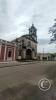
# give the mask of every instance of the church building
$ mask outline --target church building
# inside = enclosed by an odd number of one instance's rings
[[[20,60],[28,60],[37,59],[37,30],[34,25],[33,23],[32,25],[29,29],[29,33],[18,38],[16,38],[16,39],[11,41],[11,42],[0,39],[0,61],[7,61]]]
[[[37,30],[34,25],[33,23],[32,25],[29,29],[29,34],[24,35],[19,38],[14,39],[16,40],[11,41],[16,44],[16,58],[17,60],[24,59],[30,60],[31,59],[37,59]]]

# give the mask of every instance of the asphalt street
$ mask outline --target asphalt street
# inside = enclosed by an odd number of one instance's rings
[[[0,65],[1,69],[0,67],[0,91],[5,89],[9,87],[17,86],[22,83],[29,83],[38,85],[38,81],[42,78],[45,77],[45,72],[48,67],[52,66],[56,66],[56,62],[54,61],[47,61],[49,62],[45,61],[46,62],[38,62],[32,63],[34,62],[28,63],[23,63],[25,64],[21,63],[21,64],[18,63],[12,67],[12,65],[7,64],[10,66],[8,67],[7,68],[5,63],[3,66],[6,66],[2,68],[1,65],[0,63]]]

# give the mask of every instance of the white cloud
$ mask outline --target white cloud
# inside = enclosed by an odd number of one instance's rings
[[[56,0],[0,0],[0,38],[6,39],[8,40],[12,40],[12,39],[17,37],[18,36],[22,36],[20,35],[26,34],[28,33],[28,29],[32,23],[33,22],[38,30],[37,35],[38,33],[38,38],[47,38],[45,39],[49,38],[48,31],[48,29],[51,25],[52,27],[53,21],[56,17]],[[43,46],[42,43],[41,46]],[[48,48],[47,44],[46,45]]]
[[[41,53],[39,52],[43,53],[43,49],[44,49],[44,53],[51,53],[56,52],[56,45],[54,44],[50,44],[52,45],[48,44],[40,45],[42,44],[39,45],[38,43],[38,53]]]

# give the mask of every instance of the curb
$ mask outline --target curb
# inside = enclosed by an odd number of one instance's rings
[[[1,64],[0,68],[11,67],[22,65],[25,65],[38,63],[38,61],[34,61],[36,62],[24,62],[23,64],[23,62],[16,64],[12,64],[8,63],[11,65],[4,65],[6,66],[2,65]]]

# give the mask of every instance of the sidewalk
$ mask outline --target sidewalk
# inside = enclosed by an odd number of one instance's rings
[[[9,67],[14,66],[19,64],[19,62],[15,61],[8,61],[6,62],[0,62],[0,68],[5,67]]]
[[[0,68],[9,67],[17,66],[22,65],[30,64],[38,62],[39,61],[35,61],[25,62],[17,61],[19,62],[15,61],[9,61],[5,62],[0,62]]]

